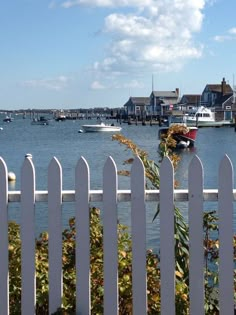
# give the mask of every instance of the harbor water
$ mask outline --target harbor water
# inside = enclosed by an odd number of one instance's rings
[[[62,165],[63,183],[63,190],[74,189],[74,174],[76,165],[81,155],[86,159],[90,167],[91,189],[101,189],[103,168],[106,160],[109,156],[113,157],[118,169],[124,169],[123,161],[133,156],[124,146],[111,139],[112,133],[108,132],[100,133],[79,133],[81,126],[87,122],[83,120],[50,121],[49,125],[32,125],[29,118],[23,119],[21,115],[14,117],[14,122],[6,123],[2,122],[4,117],[0,117],[0,127],[4,128],[0,132],[0,155],[7,164],[8,172],[14,172],[16,176],[16,182],[9,182],[9,190],[20,190],[21,180],[21,167],[27,153],[32,154],[35,168],[37,190],[47,190],[47,172],[50,161],[55,156]],[[204,188],[217,188],[218,178],[218,168],[221,160],[226,153],[232,161],[234,169],[236,168],[236,133],[234,128],[224,127],[220,128],[199,128],[195,148],[183,150],[179,152],[181,159],[176,175],[180,188],[187,188],[188,166],[195,153],[201,159],[204,169]],[[122,124],[122,134],[131,140],[141,148],[149,153],[149,157],[158,163],[159,159],[158,152],[158,125],[135,125]],[[159,223],[158,219],[153,222],[153,219],[157,205],[153,203],[147,206],[147,248],[158,249]],[[47,204],[38,203],[35,210],[36,222],[36,237],[41,232],[47,229]],[[117,212],[121,223],[130,225],[130,209],[128,204],[121,203]],[[12,202],[9,207],[9,220],[14,220],[20,223],[20,205]],[[74,215],[74,205],[66,202],[63,206],[63,223],[65,227],[70,217]],[[119,177],[118,185],[119,189],[130,189],[130,177]],[[186,205],[182,210],[187,212]],[[89,123],[97,123],[90,120]]]

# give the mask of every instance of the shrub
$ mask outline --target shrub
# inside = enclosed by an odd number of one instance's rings
[[[100,211],[96,208],[90,208],[90,226],[91,266],[91,310],[93,314],[103,314],[103,232],[100,217]],[[132,314],[132,272],[131,263],[132,259],[131,238],[128,229],[125,225],[118,224],[118,252],[119,296],[119,304],[120,314]],[[63,252],[62,256],[63,268],[63,308],[58,310],[58,314],[73,314],[75,311],[75,287],[76,283],[75,266],[75,218],[69,219],[69,227],[62,232],[63,244]],[[20,229],[16,223],[10,221],[9,226],[9,248],[10,300],[10,310],[11,314],[20,314],[21,310],[21,252]],[[40,236],[36,241],[36,252],[35,256],[36,266],[36,294],[37,300],[36,309],[36,313],[41,314],[48,314],[48,233],[44,232]],[[148,314],[157,314],[160,310],[160,277],[158,266],[158,256],[148,249],[147,256],[147,279],[148,301]]]

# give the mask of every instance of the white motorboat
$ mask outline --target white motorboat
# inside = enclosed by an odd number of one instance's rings
[[[113,124],[109,124],[109,125],[102,122],[103,123],[97,124],[92,124],[82,125],[82,130],[79,130],[79,132],[119,132],[122,128],[120,126],[116,126]]]
[[[66,115],[62,114],[60,114],[54,119],[57,121],[65,121],[66,119]]]
[[[230,125],[230,121],[223,120],[219,121],[215,119],[215,113],[210,110],[210,109],[203,106],[200,106],[196,111],[185,116],[186,122],[188,126],[208,127],[218,127],[226,125]]]
[[[6,116],[3,120],[5,122],[9,122],[7,123],[12,122],[13,122],[14,118],[13,118],[10,116]]]

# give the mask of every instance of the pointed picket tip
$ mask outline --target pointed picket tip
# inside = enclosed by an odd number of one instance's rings
[[[106,161],[105,163],[105,167],[107,165],[111,165],[115,166],[116,165],[114,159],[110,156],[109,156]]]
[[[109,156],[106,161],[104,165],[103,172],[103,181],[104,201],[106,197],[107,198],[109,199],[114,197],[112,196],[116,196],[117,186],[117,170],[116,165],[112,157],[110,156]]]
[[[33,163],[32,158],[26,157],[24,160],[23,165],[31,165],[32,167]]]
[[[23,175],[28,173],[28,171],[29,171],[33,173],[34,175],[35,173],[35,171],[34,164],[31,158],[25,158],[23,163],[22,166],[22,172],[23,172],[22,176],[25,176]]]
[[[107,171],[109,175],[109,172],[113,172],[117,173],[117,169],[116,164],[112,157],[110,156],[109,156],[106,161],[104,165],[104,170],[103,168],[104,174],[105,175],[106,175],[106,171]]]
[[[0,172],[4,172],[4,174],[6,174],[6,177],[8,172],[7,166],[3,158],[1,156],[0,159]]]
[[[169,157],[164,157],[163,161],[161,162],[160,169],[160,190],[163,191],[173,189],[174,185],[174,168],[172,162]],[[160,199],[164,197],[165,199],[165,193],[162,192],[161,196],[160,194]],[[172,200],[172,197],[171,198]]]
[[[47,168],[52,169],[58,169],[60,172],[62,169],[61,165],[59,161],[56,157],[53,157],[50,162],[49,165],[49,167]]]
[[[29,216],[29,220],[31,220],[33,213],[31,211],[35,204],[35,170],[33,162],[31,158],[25,158],[21,169],[21,194],[22,214],[21,212],[22,217],[30,215]]]
[[[194,155],[194,156],[191,161],[189,165],[189,174],[191,174],[191,171],[196,172],[201,172],[203,171],[203,167],[202,163],[200,159],[197,155]]]
[[[132,193],[131,192],[132,199],[138,199],[142,200],[143,197],[145,193],[145,169],[142,160],[138,157],[136,157],[133,162],[132,164],[131,171],[131,180],[130,182]]]
[[[194,156],[191,161],[190,164],[190,168],[194,166],[199,166],[197,165],[202,166],[202,163],[199,157],[197,156],[199,155],[194,155]]]
[[[231,160],[227,154],[226,153],[220,162],[220,169],[223,167],[230,168],[232,171],[233,169],[232,161]]]
[[[76,165],[75,172],[76,182],[77,180],[79,184],[82,178],[82,180],[83,182],[85,176],[85,178],[89,178],[90,176],[90,169],[87,160],[82,156],[81,156]]]
[[[77,163],[76,168],[82,168],[87,167],[85,168],[89,169],[89,166],[87,160],[82,156],[81,156]]]
[[[171,163],[172,165],[171,159],[167,156],[165,156],[162,161],[161,164],[168,163],[166,164]]]
[[[163,169],[167,169],[165,168],[169,169],[169,168],[173,169],[173,165],[170,158],[167,156],[165,156],[162,161],[160,166],[160,170]]]
[[[7,166],[4,159],[1,157],[0,158],[0,167],[5,167],[3,168],[7,169]]]
[[[136,156],[132,164],[131,171],[131,173],[137,170],[138,169],[143,169],[144,172],[144,166],[142,161],[140,157],[138,156]]]
[[[226,186],[227,187],[231,187],[228,189],[231,190],[233,186],[233,166],[231,161],[226,153],[220,162],[218,173],[219,179],[219,188],[221,188],[219,192],[219,196],[220,195],[222,191],[227,190]]]

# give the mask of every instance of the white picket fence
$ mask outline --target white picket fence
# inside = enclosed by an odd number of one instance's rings
[[[234,314],[234,304],[233,223],[233,204],[236,199],[236,192],[233,188],[233,168],[230,159],[225,155],[219,166],[219,178],[218,189],[204,189],[203,180],[203,168],[200,159],[195,155],[189,166],[188,190],[175,190],[173,166],[168,158],[164,159],[161,165],[160,172],[161,183],[160,190],[145,190],[145,174],[143,165],[140,159],[136,158],[131,169],[130,190],[118,190],[118,182],[116,165],[112,158],[108,158],[105,164],[103,174],[103,190],[90,190],[90,177],[89,166],[83,157],[79,160],[75,170],[75,190],[66,191],[62,190],[62,171],[61,166],[57,159],[53,158],[49,165],[48,172],[48,191],[35,191],[35,171],[33,162],[30,158],[26,158],[22,166],[21,175],[21,191],[8,191],[8,171],[4,160],[0,158],[0,314],[9,315],[8,276],[8,202],[19,202],[21,206],[22,274],[22,314],[31,315],[35,313],[36,296],[35,285],[35,203],[43,201],[48,202],[49,216],[49,310],[50,314],[54,312],[61,306],[62,290],[62,203],[69,201],[75,201],[76,228],[78,232],[76,236],[76,268],[77,272],[76,297],[76,314],[86,315],[91,314],[90,297],[89,203],[95,201],[102,201],[104,214],[104,314],[109,315],[118,314],[117,238],[117,206],[120,201],[131,201],[131,228],[133,261],[132,259],[133,315],[147,315],[146,253],[146,202],[160,202],[160,228],[161,314],[166,315],[175,314],[175,266],[174,243],[174,201],[181,201],[188,202],[189,208],[190,268],[190,315],[204,315],[204,260],[202,223],[204,201],[218,201],[220,239],[219,262],[219,297],[220,313],[225,315]]]

